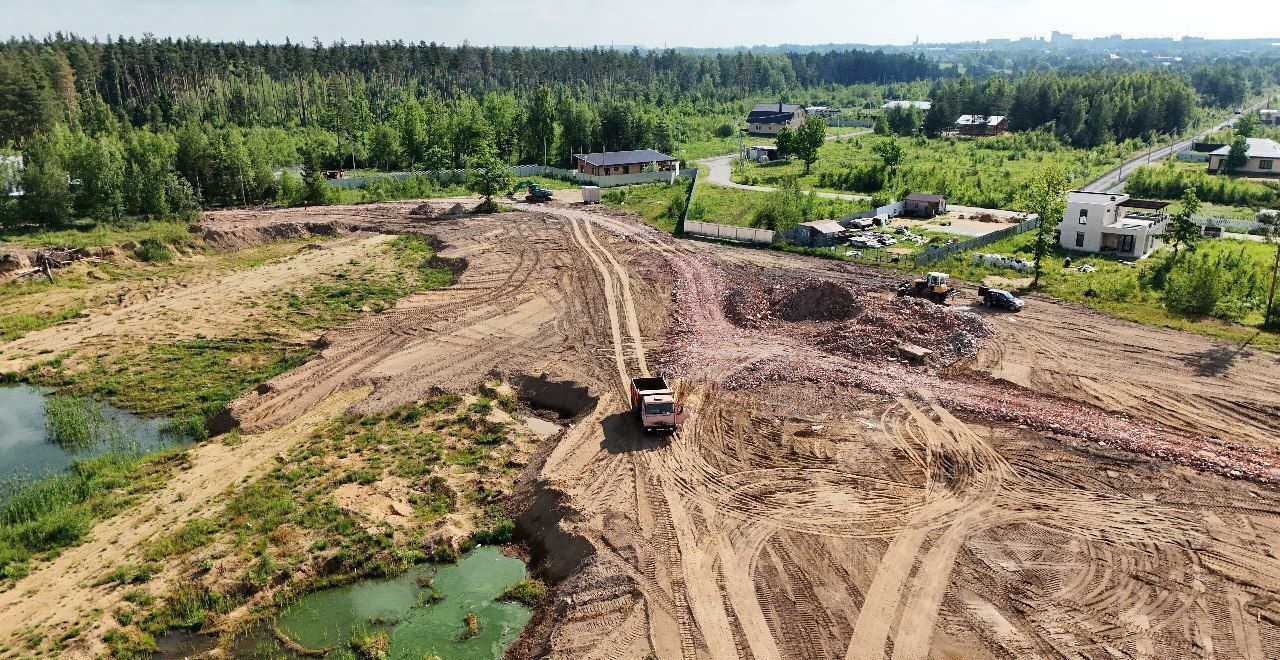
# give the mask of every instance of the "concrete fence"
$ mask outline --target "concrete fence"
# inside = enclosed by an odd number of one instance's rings
[[[509,168],[516,177],[540,176],[605,187],[610,187],[655,182],[672,182],[677,178],[694,177],[698,168],[682,169],[678,171],[656,171],[603,176],[593,176],[580,173],[575,170],[539,165],[517,165]],[[404,180],[416,176],[422,176],[444,182],[461,184],[466,182],[468,175],[465,169],[440,170],[404,172],[391,172],[365,176],[357,176],[327,180],[329,186],[339,188],[364,188],[374,181],[384,179]]]
[[[1037,228],[1040,223],[1038,216],[1032,215],[1026,220],[1014,226],[1002,229],[971,239],[928,249],[915,257],[915,266],[920,267],[951,255],[977,249],[1015,235]]]
[[[773,243],[775,231],[703,222],[688,219],[685,223],[685,233],[688,234],[713,238],[763,244]]]

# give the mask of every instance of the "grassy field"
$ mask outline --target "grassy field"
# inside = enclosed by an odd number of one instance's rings
[[[257,614],[268,613],[288,602],[290,594],[348,583],[362,577],[394,575],[423,562],[447,563],[478,544],[508,544],[514,535],[514,526],[499,502],[532,446],[530,438],[506,420],[518,421],[515,404],[499,383],[469,395],[443,394],[378,415],[347,415],[313,433],[282,457],[268,473],[247,483],[228,499],[224,508],[206,513],[152,540],[142,563],[120,566],[103,580],[109,588],[139,593],[113,614],[124,628],[114,636],[125,650],[152,650],[155,636],[175,628],[198,630],[207,625],[224,625],[224,616],[258,596]],[[411,484],[404,492],[396,517],[372,524],[364,506],[354,502],[398,485]],[[176,566],[186,575],[172,591],[158,594],[148,580],[166,566]],[[536,606],[546,592],[526,583],[507,596]],[[449,536],[432,535],[444,525],[460,536],[456,547]],[[203,564],[188,558],[202,552]]]
[[[1189,316],[1170,311],[1166,306],[1157,274],[1171,255],[1167,247],[1148,259],[1131,266],[1123,264],[1117,259],[1097,255],[1087,256],[1067,252],[1054,244],[1047,258],[1041,284],[1043,293],[1059,298],[1084,304],[1116,317],[1145,324],[1198,333],[1280,353],[1280,333],[1260,329],[1262,318],[1261,309],[1250,309],[1236,322],[1207,315]],[[1249,266],[1234,272],[1237,280],[1249,279],[1255,295],[1265,295],[1266,274],[1275,254],[1275,246],[1251,241],[1222,240],[1202,242],[1196,253],[1209,257],[1241,255]],[[1030,274],[976,264],[971,261],[971,253],[963,253],[930,264],[927,269],[944,271],[966,281],[979,282],[990,276],[1005,278],[1009,286],[1030,284]],[[980,251],[1033,259],[1035,234],[1029,232],[988,245]],[[1086,264],[1098,269],[1091,273],[1081,273],[1076,268]],[[1073,260],[1072,268],[1062,268],[1063,259],[1069,255]]]
[[[143,414],[171,416],[187,435],[200,439],[205,421],[235,397],[308,359],[315,349],[282,340],[282,329],[321,331],[344,324],[367,312],[383,309],[410,293],[447,286],[452,280],[454,271],[434,259],[434,250],[426,238],[418,235],[403,235],[389,243],[390,262],[377,267],[355,263],[313,285],[302,294],[284,293],[261,304],[253,327],[245,328],[243,336],[138,346],[92,360],[88,368],[71,371],[57,355],[43,363],[36,363],[21,377],[30,382],[56,388],[62,392],[108,400],[115,406]]]
[[[766,203],[771,193],[729,188],[699,183],[689,218],[695,220],[737,226],[754,226],[756,214]],[[683,185],[672,186],[660,183],[611,189],[604,192],[602,201],[609,206],[639,213],[651,224],[669,232],[674,231],[677,216],[687,192],[687,187]],[[831,218],[869,209],[870,205],[865,202],[815,198],[807,220]]]
[[[803,163],[798,161],[763,164],[748,163],[736,169],[734,180],[745,184],[775,186],[788,177],[798,177],[801,187],[837,192],[853,192],[888,197],[899,196],[906,191],[932,192],[946,195],[951,203],[992,208],[1017,209],[1016,197],[1030,177],[1041,167],[1052,164],[1061,167],[1068,175],[1072,185],[1083,184],[1115,166],[1123,156],[1132,153],[1137,146],[1127,143],[1105,148],[1086,150],[1065,147],[1045,133],[1025,133],[981,139],[861,136],[827,142],[822,148],[810,174],[803,175]],[[894,139],[901,148],[900,187],[885,181],[886,175],[880,171],[882,159],[874,150],[875,144]]]

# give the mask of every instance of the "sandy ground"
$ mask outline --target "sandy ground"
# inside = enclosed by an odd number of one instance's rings
[[[508,653],[509,657],[659,658],[1280,657],[1280,402],[1280,360],[1193,335],[1119,321],[1082,307],[1035,298],[1020,316],[984,315],[974,322],[989,329],[974,354],[947,368],[914,367],[818,340],[821,323],[746,322],[727,312],[727,301],[769,278],[825,280],[847,288],[871,309],[903,311],[883,296],[901,276],[863,266],[673,239],[614,211],[546,204],[486,218],[415,216],[413,203],[210,217],[228,239],[282,222],[342,223],[344,230],[424,231],[446,243],[441,255],[467,261],[455,287],[407,297],[392,309],[326,334],[320,356],[232,404],[231,417],[250,437],[243,472],[334,409],[382,410],[416,398],[434,386],[465,390],[494,372],[519,385],[523,402],[576,416],[525,488],[519,527],[534,549],[535,569],[553,583],[553,597]],[[90,542],[34,573],[0,602],[0,622],[89,606],[99,595],[84,581],[106,563],[96,555],[121,526],[119,519],[101,524]],[[644,436],[626,409],[625,379],[655,371],[676,377],[692,419],[674,436]],[[175,481],[155,502],[173,502],[176,489],[207,498],[229,486]],[[116,541],[121,554],[146,532]],[[241,452],[212,444],[199,452]],[[34,605],[22,595],[48,592]],[[196,465],[217,465],[197,453]]]

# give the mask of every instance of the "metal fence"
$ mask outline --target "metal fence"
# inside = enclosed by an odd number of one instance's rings
[[[951,255],[980,248],[1006,238],[1037,228],[1040,223],[1039,216],[1033,215],[1026,220],[1016,225],[995,231],[982,236],[963,241],[929,249],[915,257],[915,267],[920,267]]]
[[[692,220],[686,220],[684,229],[686,234],[729,240],[763,244],[773,243],[775,232],[768,230],[701,222]]]

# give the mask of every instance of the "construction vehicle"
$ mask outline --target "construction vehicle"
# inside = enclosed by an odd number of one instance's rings
[[[663,377],[644,377],[631,379],[630,394],[632,408],[640,421],[644,431],[648,432],[661,431],[674,431],[686,416],[682,406],[677,403],[674,391]]]
[[[1007,291],[980,285],[978,289],[979,303],[984,306],[1016,312],[1021,311],[1025,304],[1023,300],[1016,297]]]
[[[529,192],[525,199],[528,202],[545,202],[553,200],[553,195],[551,190],[543,187],[535,181],[527,180],[516,184],[511,191],[513,195],[523,189],[527,188]]]
[[[900,284],[897,290],[898,296],[908,296],[922,298],[940,305],[945,305],[948,298],[954,293],[954,289],[948,285],[949,275],[945,273],[935,272],[929,272],[926,278],[920,278]]]

